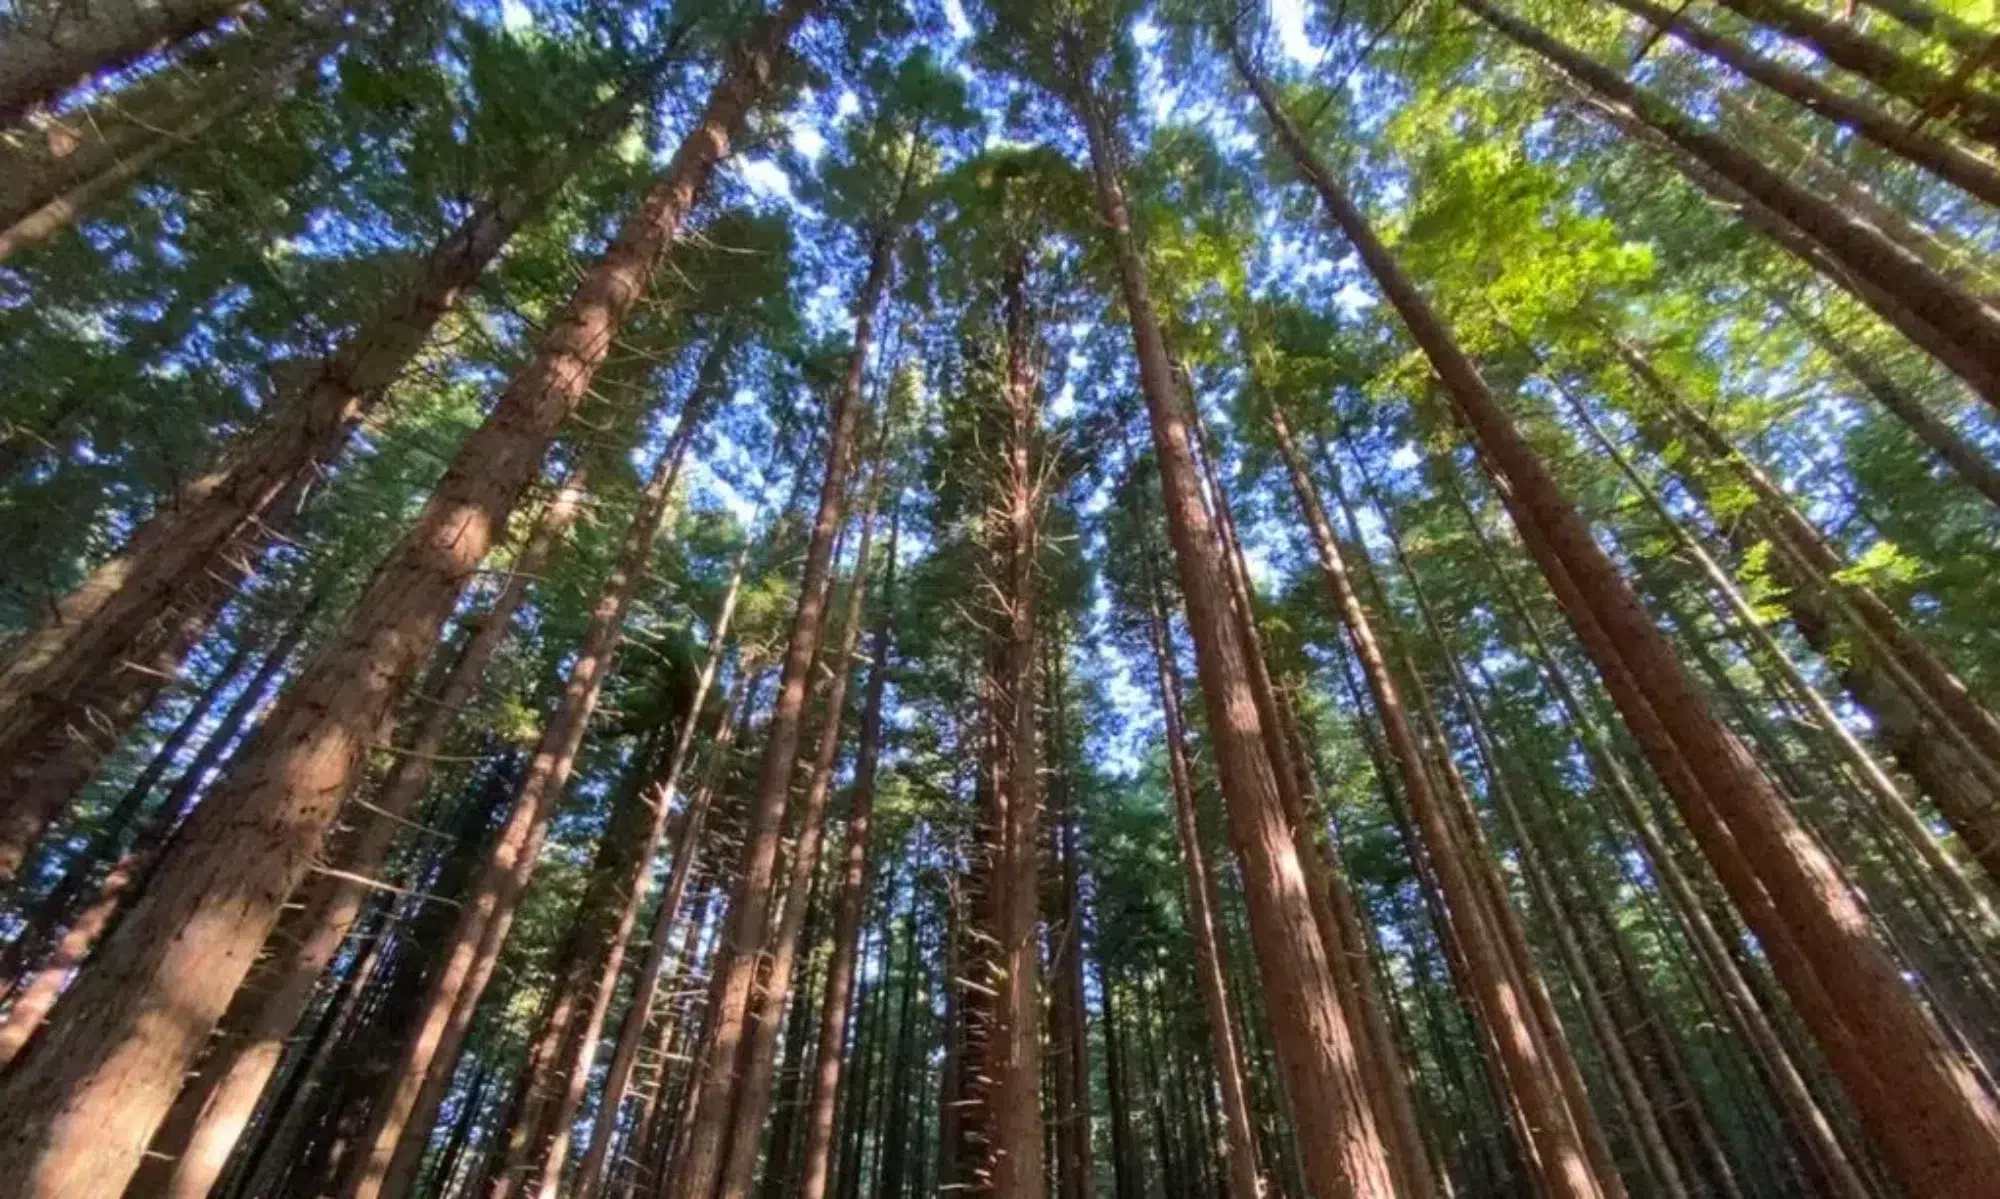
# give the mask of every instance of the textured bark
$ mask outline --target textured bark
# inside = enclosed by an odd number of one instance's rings
[[[547,719],[514,805],[473,896],[463,907],[446,966],[434,980],[419,1022],[376,1113],[366,1149],[342,1190],[347,1199],[373,1199],[380,1194],[401,1196],[415,1180],[431,1128],[447,1092],[462,1043],[538,861],[541,848],[623,640],[625,616],[634,592],[644,578],[687,451],[706,414],[706,397],[697,391],[681,411],[677,428],[641,492],[616,564],[602,585],[556,711]],[[582,968],[582,977],[562,980],[558,987],[570,1003],[587,982],[589,970]]]
[[[1746,979],[1690,879],[1681,866],[1616,753],[1584,707],[1555,658],[1535,618],[1487,542],[1484,528],[1459,494],[1455,494],[1505,598],[1527,636],[1526,649],[1561,707],[1622,816],[1637,837],[1693,945],[1703,970],[1709,974],[1782,1109],[1819,1165],[1828,1191],[1848,1199],[1859,1199],[1873,1193],[1858,1171],[1769,1014]]]
[[[1669,103],[1637,87],[1611,69],[1482,0],[1460,0],[1463,5],[1509,39],[1547,60],[1559,73],[1602,100],[1609,108],[1656,134],[1801,235],[1857,283],[1857,293],[1880,310],[1887,306],[1904,313],[1900,321],[1887,310],[1883,316],[1900,326],[1913,326],[1912,339],[1960,374],[1991,403],[2000,408],[2000,342],[2000,308],[1965,291],[1869,223],[1790,180],[1722,136],[1701,127]]]
[[[770,1109],[777,1058],[777,1039],[793,990],[792,979],[800,939],[812,903],[833,773],[839,755],[847,692],[862,628],[876,502],[881,480],[880,473],[861,514],[858,547],[850,581],[841,642],[824,663],[832,672],[825,695],[821,728],[807,787],[801,802],[784,897],[763,952],[770,959],[755,1000],[754,1026],[747,1040],[728,1150],[724,1157],[717,1194],[722,1199],[749,1199],[760,1140]]]
[[[1758,53],[1743,42],[1704,25],[1683,12],[1677,12],[1645,0],[1611,0],[1615,4],[1758,83],[1945,180],[1992,205],[2000,206],[2000,169],[1949,141],[1915,128],[1865,100],[1834,89],[1808,75]]]
[[[357,423],[374,410],[435,329],[518,229],[540,212],[573,169],[623,122],[632,102],[629,94],[591,114],[575,150],[553,167],[499,190],[438,244],[409,282],[291,390],[270,402],[271,420],[233,443],[210,468],[189,482],[78,587],[55,603],[48,618],[12,648],[0,672],[0,759],[6,759],[9,786],[0,806],[0,880],[14,874],[22,855],[94,770],[98,759],[144,711],[161,678],[176,675],[186,654],[251,572],[313,483],[335,461]],[[578,351],[554,345],[516,385],[519,403],[548,389],[555,363]],[[593,371],[603,352],[591,346],[596,333],[580,325],[562,335],[589,351],[573,361]],[[584,296],[575,313],[594,322],[603,296]],[[98,747],[88,760],[70,765],[82,745]],[[641,261],[650,260],[651,246],[633,244]]]
[[[1964,79],[1949,77],[1865,34],[1852,24],[1835,21],[1790,0],[1717,0],[1754,24],[1766,26],[1809,46],[1828,61],[1869,81],[1877,88],[1918,108],[1926,120],[1946,117],[1968,135],[2000,148],[2000,97],[1964,85]]]
[[[1148,615],[1159,693],[1164,715],[1167,755],[1176,829],[1182,853],[1189,926],[1195,943],[1197,978],[1209,1027],[1213,1066],[1222,1099],[1231,1195],[1252,1199],[1262,1193],[1257,1147],[1228,993],[1217,945],[1212,884],[1196,820],[1193,790],[1179,700],[1180,684],[1167,640],[1164,611],[1155,586]]]
[[[1143,263],[1131,231],[1111,128],[1089,88],[1080,84],[1071,100],[1088,136],[1098,205],[1117,264],[1162,477],[1162,487],[1233,841],[1242,866],[1252,933],[1291,1109],[1315,1193],[1328,1197],[1393,1195],[1393,1170],[1356,1063],[1356,1041],[1340,1002],[1264,738],[1246,660],[1231,619],[1226,568],[1212,522],[1201,506],[1198,476],[1165,342],[1150,300]]]
[[[213,27],[244,6],[243,0],[116,0],[112,3],[81,6],[55,4],[17,10],[0,30],[0,128],[14,124],[34,107],[53,101],[94,74],[115,70]]]
[[[1049,806],[1058,818],[1049,846],[1053,864],[1049,924],[1051,993],[1048,1018],[1054,1094],[1052,1148],[1059,1199],[1090,1199],[1094,1196],[1091,1080],[1088,1022],[1083,970],[1084,910],[1081,891],[1082,861],[1077,800],[1070,765],[1073,751],[1066,739],[1071,723],[1066,674],[1044,649],[1045,742],[1050,763]]]
[[[745,665],[723,706],[725,714],[710,746],[703,778],[685,806],[671,866],[647,941],[647,951],[640,964],[626,1013],[620,1024],[589,1143],[571,1187],[575,1196],[592,1199],[604,1180],[621,1103],[629,1087],[659,987],[669,944],[701,846],[708,815],[736,736],[756,698],[762,673]],[[675,751],[679,761],[670,764],[668,774],[676,777],[685,764],[687,749],[684,738]],[[728,623],[729,604],[718,621],[711,645],[718,644]],[[671,795],[672,785],[661,786],[662,799]]]
[[[895,507],[884,568],[883,593],[875,632],[846,831],[847,845],[833,931],[833,947],[826,977],[817,1043],[819,1047],[806,1114],[806,1136],[800,1168],[798,1193],[802,1199],[825,1199],[829,1182],[836,1116],[841,1100],[849,1014],[858,957],[862,922],[873,876],[870,840],[877,771],[883,742],[883,711],[895,631],[895,576],[900,526],[900,507]]]
[[[0,148],[0,262],[71,227],[90,207],[119,195],[165,156],[200,139],[211,127],[278,98],[295,84],[301,73],[331,50],[338,26],[324,21],[304,23],[297,29],[261,27],[242,36],[249,43],[239,61],[225,61],[202,70],[192,82],[170,69],[79,114],[50,119],[44,127],[21,130],[14,145]]]
[[[364,810],[350,812],[329,839],[325,857],[342,872],[312,878],[281,919],[271,939],[273,950],[234,996],[220,1024],[219,1038],[195,1075],[182,1088],[128,1191],[133,1196],[165,1195],[177,1199],[205,1199],[217,1183],[319,982],[361,915],[373,889],[364,881],[375,877],[423,793],[462,711],[477,693],[490,662],[508,636],[513,617],[534,582],[543,577],[551,557],[581,508],[586,480],[581,468],[573,471],[541,513],[501,591],[477,621],[439,690],[422,698],[425,713]]]
[[[1898,964],[1872,931],[1867,912],[1747,749],[1718,721],[1669,644],[1535,453],[1501,410],[1478,372],[1362,216],[1310,151],[1263,82],[1238,58],[1279,136],[1424,350],[1489,471],[1500,481],[1503,500],[1631,728],[1748,922],[1774,960],[1791,996],[1822,1042],[1870,1130],[1902,1179],[1917,1194],[2000,1194],[2000,1113],[1905,983]]]
[[[90,1199],[121,1190],[170,1102],[175,1089],[331,827],[343,793],[369,748],[385,740],[395,704],[545,453],[548,441],[580,405],[616,331],[656,274],[684,220],[753,104],[761,98],[792,30],[805,15],[811,0],[786,0],[731,57],[702,116],[632,218],[551,325],[536,356],[510,384],[484,425],[470,436],[411,530],[379,569],[341,634],[300,674],[224,783],[189,824],[171,863],[63,1001],[61,1030],[28,1054],[0,1085],[0,1169],[34,1199]]]
[[[1624,1187],[1592,1148],[1594,1115],[1566,1086],[1557,1059],[1571,1057],[1560,1026],[1539,1017],[1525,953],[1508,954],[1509,940],[1519,943],[1518,930],[1510,928],[1505,896],[1484,891],[1469,859],[1480,850],[1455,823],[1433,786],[1423,752],[1385,655],[1355,591],[1325,513],[1282,412],[1273,403],[1269,420],[1290,479],[1301,517],[1310,532],[1324,582],[1361,666],[1409,807],[1422,836],[1453,924],[1457,927],[1481,1013],[1498,1048],[1510,1098],[1519,1108],[1532,1140],[1526,1154],[1545,1193],[1580,1197],[1622,1195]]]
[[[145,884],[153,866],[194,801],[197,790],[266,699],[272,685],[304,637],[313,610],[310,604],[274,645],[217,723],[216,728],[129,848],[100,883],[96,897],[78,913],[52,953],[12,995],[4,1020],[0,1020],[0,1070],[11,1064],[44,1021],[72,972],[84,963],[117,916]]]
[[[736,1082],[733,1065],[742,1047],[763,934],[770,909],[786,796],[797,758],[809,672],[820,642],[825,588],[844,507],[852,449],[862,404],[862,384],[877,313],[888,287],[896,236],[886,229],[873,238],[868,268],[855,304],[856,327],[845,376],[833,396],[825,471],[801,580],[799,598],[780,671],[779,691],[767,729],[763,760],[753,792],[737,890],[725,922],[710,1033],[709,1064],[691,1108],[690,1140],[666,1192],[676,1199],[710,1199],[720,1175]]]

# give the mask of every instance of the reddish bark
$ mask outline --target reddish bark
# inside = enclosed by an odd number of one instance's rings
[[[1617,705],[1778,971],[1802,1016],[1817,1033],[1870,1130],[1902,1179],[1916,1194],[2000,1195],[2000,1113],[1905,983],[1895,959],[1873,934],[1867,913],[1830,860],[1747,750],[1718,720],[1667,642],[1544,465],[1497,404],[1479,373],[1346,195],[1308,148],[1266,84],[1239,54],[1237,63],[1290,155],[1320,195],[1331,217],[1353,243],[1437,372],[1462,424],[1470,431],[1523,538],[1597,665]]]
[[[786,0],[732,57],[703,114],[641,206],[550,327],[536,356],[513,380],[486,421],[468,440],[412,529],[379,569],[341,634],[296,679],[226,781],[188,824],[171,862],[58,1007],[60,1029],[23,1057],[0,1085],[0,1171],[35,1199],[95,1199],[123,1188],[191,1063],[312,860],[365,753],[385,739],[396,704],[558,430],[579,406],[621,323],[655,276],[690,209],[752,106],[766,90],[780,54],[812,0]]]

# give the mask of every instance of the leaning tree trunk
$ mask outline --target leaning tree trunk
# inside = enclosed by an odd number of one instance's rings
[[[552,554],[581,509],[586,479],[581,468],[573,470],[541,513],[501,591],[478,619],[438,693],[427,698],[422,720],[407,746],[401,748],[367,809],[355,812],[330,836],[326,856],[343,873],[316,876],[281,919],[271,939],[274,951],[236,992],[221,1022],[219,1039],[176,1098],[131,1186],[132,1193],[182,1199],[205,1199],[215,1187],[318,984],[364,910],[372,889],[368,883],[387,859],[403,824],[420,800],[460,713],[476,694],[530,587],[543,576]]]
[[[188,824],[158,883],[125,919],[56,1012],[62,1024],[0,1082],[0,1173],[34,1199],[90,1199],[122,1190],[181,1080],[277,919],[282,903],[305,875],[365,754],[386,739],[395,706],[558,430],[579,406],[619,327],[663,264],[676,234],[753,105],[764,95],[787,41],[813,0],[786,0],[730,58],[705,111],[641,206],[551,325],[536,356],[512,381],[484,425],[470,436],[411,530],[382,565],[339,636],[296,679],[228,778]]]
[[[720,1199],[748,1199],[757,1162],[759,1144],[769,1115],[775,1074],[778,1035],[793,988],[792,981],[799,942],[812,902],[834,769],[839,755],[847,692],[863,620],[876,499],[882,481],[879,472],[862,514],[840,645],[823,663],[832,673],[824,697],[822,726],[799,816],[784,897],[765,948],[769,960],[758,996],[754,1027],[745,1048],[736,1108],[717,1193]],[[876,471],[886,471],[886,463],[878,462]]]
[[[539,858],[542,845],[623,640],[625,616],[633,594],[644,579],[686,453],[706,414],[706,395],[698,389],[683,407],[677,428],[640,495],[617,562],[601,588],[556,710],[546,721],[526,775],[477,888],[462,908],[445,967],[433,981],[419,1022],[373,1116],[366,1154],[360,1155],[343,1192],[347,1199],[374,1199],[379,1194],[401,1196],[415,1180],[432,1125],[448,1091],[459,1050]],[[582,986],[578,979],[557,982]]]
[[[877,772],[883,740],[883,711],[894,636],[895,573],[900,527],[900,504],[892,509],[891,531],[884,566],[883,592],[875,631],[846,830],[847,845],[820,1014],[818,1054],[806,1111],[806,1135],[799,1176],[800,1199],[825,1199],[828,1187],[836,1117],[840,1104],[847,1028],[864,910],[873,879],[870,839]]]
[[[1303,879],[1297,850],[1281,799],[1274,765],[1267,754],[1248,664],[1233,626],[1226,569],[1213,523],[1202,507],[1198,475],[1165,341],[1149,297],[1145,267],[1131,230],[1111,127],[1089,87],[1080,84],[1071,100],[1088,136],[1096,195],[1130,319],[1139,371],[1160,465],[1164,496],[1229,823],[1241,867],[1253,938],[1288,1096],[1314,1190],[1324,1195],[1389,1196],[1396,1192],[1390,1160],[1356,1065],[1356,1034],[1347,1021]]]
[[[147,708],[162,679],[177,674],[184,658],[251,571],[317,476],[338,456],[356,425],[376,408],[436,327],[517,231],[543,209],[570,173],[623,122],[632,105],[631,89],[587,118],[584,135],[568,155],[482,204],[436,247],[413,278],[292,391],[271,401],[272,419],[231,445],[211,467],[186,485],[79,586],[54,604],[48,618],[12,648],[0,672],[0,759],[5,759],[8,785],[0,806],[0,881],[14,874],[27,850],[95,772],[97,764]],[[557,376],[553,343],[532,374],[517,383],[523,399]],[[592,335],[579,328],[571,339],[585,346]]]
[[[1611,69],[1482,0],[1460,0],[1463,5],[1509,39],[1547,60],[1559,73],[1600,98],[1616,112],[1655,133],[1798,232],[1859,283],[1855,291],[1897,326],[1913,325],[1912,339],[1956,371],[1996,409],[2000,405],[2000,308],[1965,291],[1864,220],[1795,183],[1724,138],[1696,124],[1672,105],[1636,86]],[[1901,309],[1901,319],[1884,309]]]
[[[825,471],[772,714],[766,728],[764,756],[752,797],[737,890],[725,921],[708,1036],[707,1068],[691,1105],[690,1139],[667,1192],[676,1199],[710,1199],[719,1178],[736,1089],[733,1065],[742,1046],[772,894],[786,798],[798,754],[800,730],[811,666],[817,655],[822,629],[826,584],[845,503],[849,469],[862,403],[862,383],[877,313],[888,286],[897,235],[885,228],[874,236],[867,272],[855,304],[856,326],[845,377],[833,396]]]
[[[81,6],[57,4],[16,7],[13,17],[0,26],[0,127],[12,126],[37,106],[52,102],[93,75],[114,70],[210,29],[245,6],[245,0],[116,0],[112,3]]]
[[[1411,813],[1440,885],[1450,919],[1459,932],[1480,1015],[1498,1049],[1509,1098],[1518,1105],[1531,1140],[1524,1153],[1546,1193],[1579,1197],[1623,1195],[1622,1183],[1593,1150],[1595,1117],[1586,1104],[1570,1105],[1557,1061],[1572,1056],[1559,1025],[1544,1027],[1535,1019],[1526,971],[1534,964],[1509,959],[1498,924],[1504,915],[1487,908],[1505,902],[1504,896],[1482,896],[1466,857],[1477,851],[1453,825],[1436,791],[1388,661],[1352,584],[1313,481],[1307,473],[1284,416],[1273,397],[1269,420],[1303,520],[1310,532],[1324,582],[1361,666]]]
[[[1813,48],[1824,59],[1866,80],[1885,93],[1898,98],[1921,110],[1920,122],[1949,115],[1951,122],[1968,135],[2000,149],[2000,97],[1964,84],[1967,77],[1951,78],[1867,35],[1851,24],[1835,21],[1790,0],[1718,0],[1752,23],[1769,27]],[[1983,50],[1990,55],[1991,42]]]
[[[303,73],[332,50],[340,31],[338,22],[305,20],[297,29],[282,20],[247,32],[240,61],[225,60],[200,72],[192,83],[172,69],[81,113],[50,119],[46,127],[22,129],[15,137],[19,145],[0,153],[7,178],[0,182],[0,262],[73,226],[89,208],[119,195],[165,156],[196,141],[210,128],[272,101],[291,89]]]
[[[2000,1195],[2000,1112],[1903,980],[1900,966],[1871,930],[1868,912],[1746,748],[1721,724],[1659,630],[1533,450],[1500,408],[1471,362],[1357,209],[1310,150],[1268,86],[1233,45],[1239,70],[1269,117],[1281,142],[1357,250],[1430,360],[1461,421],[1476,439],[1482,460],[1502,484],[1503,499],[1627,721],[1785,983],[1895,1170],[1915,1194]]]
[[[1232,1021],[1230,1002],[1217,944],[1213,889],[1196,819],[1193,786],[1180,707],[1180,682],[1171,657],[1157,580],[1149,579],[1149,629],[1164,720],[1169,780],[1173,796],[1175,825],[1181,848],[1189,926],[1195,943],[1197,979],[1209,1028],[1214,1068],[1222,1099],[1231,1195],[1253,1197],[1262,1193],[1258,1150],[1240,1055]]]
[[[1684,12],[1670,10],[1647,0],[1611,0],[1615,4],[1737,72],[1990,204],[2000,208],[2000,168],[1947,140],[1915,128],[1865,100],[1834,89],[1807,74],[1762,55],[1739,40],[1699,23]]]
[[[722,722],[708,748],[704,776],[684,810],[671,865],[623,1020],[619,1027],[588,1146],[571,1187],[577,1196],[593,1199],[607,1170],[618,1115],[640,1053],[667,956],[669,937],[677,921],[693,867],[703,842],[703,831],[738,729],[748,719],[762,673],[746,661],[724,704]],[[685,765],[686,749],[676,746],[679,762],[668,767],[672,777]],[[656,1087],[665,1086],[665,1065],[662,1061]],[[663,786],[661,796],[668,796],[673,788]],[[648,1103],[657,1104],[657,1094]]]

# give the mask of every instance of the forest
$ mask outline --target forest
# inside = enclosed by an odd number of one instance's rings
[[[17,0],[0,6],[0,1195],[31,1199],[2000,1199],[2000,2],[1951,0]]]

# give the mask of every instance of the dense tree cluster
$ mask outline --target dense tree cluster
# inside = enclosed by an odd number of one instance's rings
[[[2000,1199],[2000,10],[1984,0],[879,0],[113,0],[0,13],[0,1105],[0,1189],[32,1199],[1087,1196]]]

